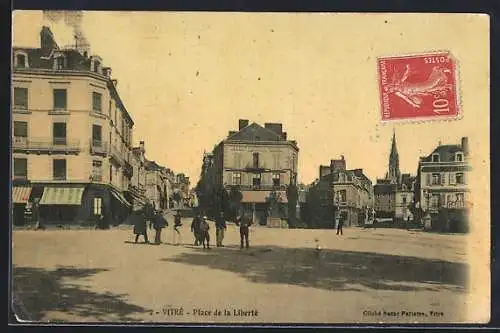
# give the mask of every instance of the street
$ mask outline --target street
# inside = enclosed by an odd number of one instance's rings
[[[13,232],[14,302],[18,315],[23,319],[42,321],[116,321],[288,323],[367,323],[390,322],[409,323],[466,322],[466,236],[390,229],[345,228],[343,236],[336,236],[334,230],[278,229],[258,227],[250,229],[250,250],[239,250],[239,228],[229,224],[224,241],[225,247],[206,250],[192,246],[193,238],[189,230],[190,221],[185,219],[181,228],[184,245],[172,246],[173,226],[162,232],[163,245],[133,244],[132,227],[124,226],[109,230],[54,230]],[[215,244],[215,228],[211,225],[211,244]],[[315,248],[318,243],[322,249],[319,254]]]

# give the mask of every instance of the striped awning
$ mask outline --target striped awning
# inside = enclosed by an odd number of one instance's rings
[[[40,201],[40,205],[80,205],[81,203],[84,188],[83,186],[63,187],[57,187],[47,186],[44,190],[42,197]]]
[[[26,204],[28,201],[31,193],[32,187],[30,186],[14,186],[12,189],[12,201],[13,203],[17,203]]]
[[[242,191],[242,198],[241,202],[244,203],[264,203],[268,202],[271,191]],[[279,191],[275,192],[277,193],[281,203],[287,203],[287,197],[285,191]]]
[[[111,194],[119,201],[126,206],[131,207],[132,207],[132,204],[128,202],[126,198],[119,192],[115,190],[111,190]]]

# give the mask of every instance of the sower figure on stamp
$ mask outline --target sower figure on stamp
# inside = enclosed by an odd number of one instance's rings
[[[209,244],[210,240],[209,229],[210,229],[209,225],[207,221],[207,217],[205,216],[204,216],[201,222],[200,227],[200,241],[202,244],[204,249],[205,248],[210,249],[210,245]]]
[[[194,246],[202,245],[201,244],[201,235],[200,228],[202,220],[199,212],[197,212],[191,224],[191,230],[193,233],[195,239]]]
[[[222,243],[224,238],[224,233],[227,228],[225,219],[224,218],[224,213],[222,210],[219,215],[216,219],[216,246],[219,247],[223,247]]]
[[[245,246],[248,250],[249,246],[249,227],[252,223],[252,221],[250,217],[248,217],[244,212],[241,217],[236,221],[236,224],[239,225],[240,229],[240,247],[242,250]]]

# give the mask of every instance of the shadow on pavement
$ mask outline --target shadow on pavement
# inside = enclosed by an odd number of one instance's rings
[[[71,267],[60,268],[52,270],[28,267],[14,267],[12,284],[13,292],[13,308],[19,319],[30,321],[42,321],[46,315],[52,312],[59,312],[84,318],[93,317],[100,321],[110,321],[106,316],[110,316],[117,321],[136,321],[128,316],[135,313],[143,313],[149,310],[129,303],[122,300],[125,295],[119,295],[108,292],[104,293],[97,293],[83,288],[70,282],[76,279],[83,279],[108,270],[104,269],[83,269]],[[69,279],[68,283],[63,282],[62,279]]]
[[[400,256],[367,252],[357,252],[337,250],[322,250],[319,256],[315,249],[307,248],[287,248],[272,246],[262,247],[258,246],[245,250],[226,248],[219,248],[207,251],[193,253],[185,252],[173,258],[160,259],[163,261],[195,265],[234,272],[255,283],[274,283],[298,285],[330,290],[349,291],[382,290],[405,291],[437,291],[448,290],[465,292],[468,266],[466,264],[412,257]]]

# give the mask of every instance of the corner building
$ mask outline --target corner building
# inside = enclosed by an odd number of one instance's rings
[[[111,78],[111,68],[104,66],[101,58],[75,46],[63,48],[58,46],[50,29],[44,26],[40,33],[40,48],[13,48],[12,95],[12,177],[13,183],[12,198],[15,224],[22,224],[21,212],[27,204],[39,200],[41,220],[46,223],[68,223],[91,224],[101,213],[110,224],[120,223],[129,212],[131,205],[124,195],[129,188],[133,174],[132,161],[132,135],[134,123],[118,94],[117,81]]]

